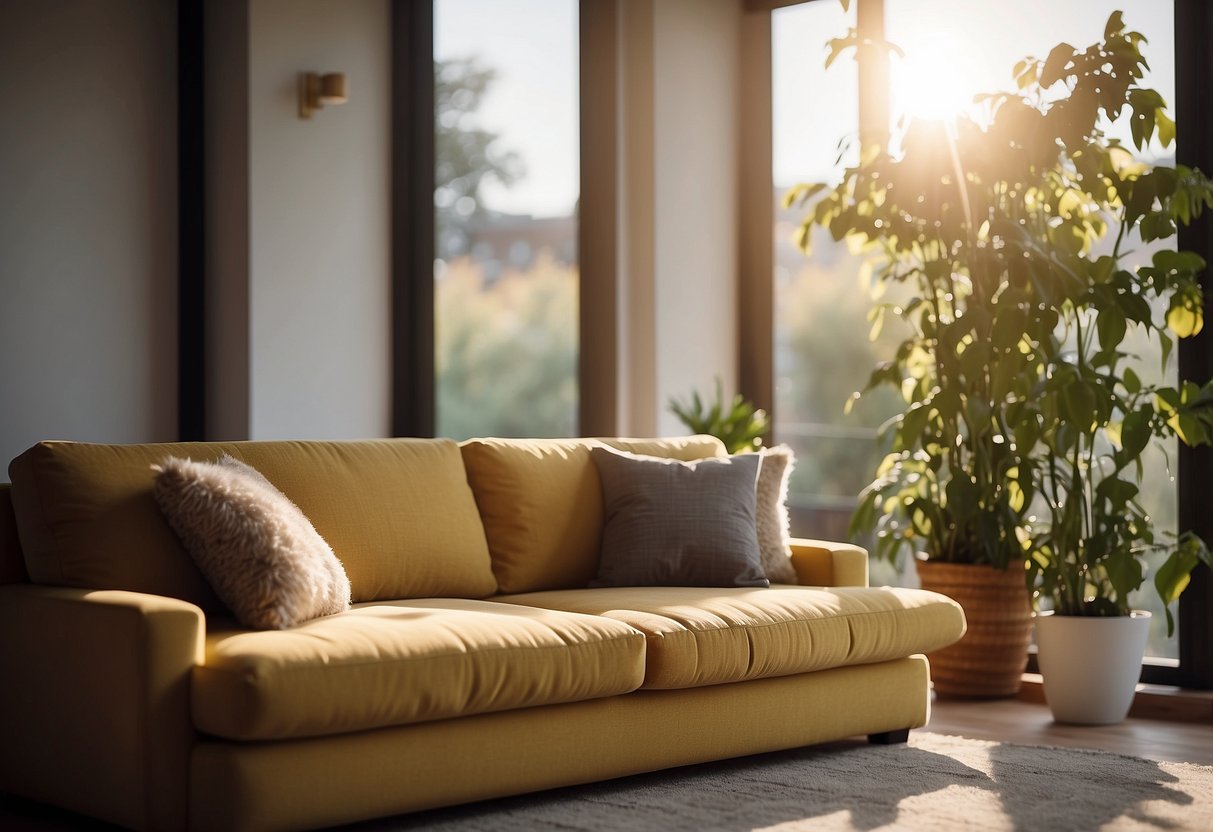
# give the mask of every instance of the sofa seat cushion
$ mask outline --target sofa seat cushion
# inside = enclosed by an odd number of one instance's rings
[[[256,631],[217,628],[207,634],[205,664],[195,668],[192,680],[192,707],[196,727],[206,733],[237,740],[279,739],[335,734],[472,714],[612,696],[632,691],[643,682],[645,637],[621,621],[552,610],[459,599],[421,599],[360,605],[348,612],[313,620],[286,631]]]
[[[965,631],[965,619],[958,604],[945,596],[921,590],[890,588],[815,588],[778,585],[768,589],[738,588],[635,587],[555,591],[496,597],[494,601],[597,615],[624,623],[646,634],[645,688],[662,689],[685,688],[800,673],[843,666],[880,662],[934,650],[956,641]]]

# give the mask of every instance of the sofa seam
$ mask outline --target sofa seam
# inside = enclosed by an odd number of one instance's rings
[[[705,632],[724,631],[730,629],[758,629],[790,625],[805,622],[859,618],[860,617],[882,615],[896,615],[898,610],[874,610],[836,615],[826,615],[819,618],[795,618],[779,621],[734,624],[724,627],[693,627],[659,612],[639,610],[628,610],[662,617],[680,624],[685,628],[682,632]],[[934,601],[914,609],[927,610],[943,608],[954,609],[953,605],[941,602]],[[572,610],[556,610],[561,611],[607,618],[606,612],[594,613]],[[659,638],[671,635],[678,635],[679,631],[668,633],[654,633],[650,635],[641,631],[646,638],[652,637]],[[623,619],[613,618],[611,620],[627,624]]]

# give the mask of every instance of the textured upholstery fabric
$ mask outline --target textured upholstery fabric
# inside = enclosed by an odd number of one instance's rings
[[[586,586],[597,572],[602,524],[602,490],[589,450],[600,440],[572,439],[566,440],[475,439],[464,442],[460,447],[485,530],[500,591],[512,593]],[[714,437],[700,436],[659,440],[627,439],[601,440],[610,446],[635,453],[686,460],[725,455],[724,446]]]
[[[771,583],[797,584],[796,573],[790,561],[789,530],[789,519],[786,503],[789,478],[795,462],[794,452],[786,444],[763,449],[761,453],[762,461],[756,489],[756,507],[755,524],[763,571]]]
[[[196,736],[189,716],[189,681],[192,668],[202,659],[204,619],[199,607],[179,600],[136,593],[32,586],[27,584],[0,587],[0,737],[0,780],[4,790],[86,813],[125,827],[144,829],[181,829],[185,826],[189,756]]]
[[[927,663],[922,656],[889,662],[751,682],[675,691],[643,691],[623,696],[310,740],[278,743],[202,742],[194,753],[190,796],[191,820],[195,829],[229,832],[310,828],[612,778],[658,769],[795,747],[926,724],[929,712]],[[300,788],[305,783],[324,783],[324,788]]]
[[[11,485],[3,482],[0,486],[0,585],[24,582],[28,580],[20,547],[15,516],[11,500]]]
[[[350,585],[341,563],[302,512],[271,483],[252,467],[224,454],[215,464],[171,457],[157,465],[153,495],[168,520],[215,591],[244,626],[261,629],[282,629],[316,617],[340,613],[350,608]]]
[[[792,564],[796,572],[797,583],[803,586],[868,587],[868,555],[864,549],[850,544],[828,541],[794,538],[790,542]]]
[[[881,662],[930,651],[954,642],[965,632],[965,620],[958,604],[945,596],[923,590],[850,588],[836,589],[780,586],[766,589],[670,587],[635,587],[556,591],[499,597],[503,602],[599,615],[629,624],[646,635],[647,651],[644,687],[660,689],[692,687],[814,671],[848,665]]]
[[[624,453],[601,447],[590,450],[602,483],[604,510],[601,560],[592,587],[646,586],[733,586],[766,587],[769,583],[763,572],[755,528],[755,489],[761,457],[753,454],[685,462]]]
[[[643,679],[644,637],[626,625],[609,619],[471,600],[422,599],[413,601],[365,605],[341,615],[318,619],[285,631],[212,630],[207,636],[206,662],[193,673],[192,697],[195,725],[204,732],[232,739],[280,739],[332,734],[487,712],[616,695],[636,689]]]
[[[400,439],[341,442],[296,441],[114,445],[61,442],[39,443],[10,464],[18,529],[31,579],[37,583],[146,592],[184,599],[213,612],[223,608],[161,515],[152,497],[153,465],[170,455],[212,461],[226,452],[259,470],[302,510],[340,558],[351,581],[354,601],[418,597],[484,597],[496,591],[487,546],[456,443],[449,440]]]

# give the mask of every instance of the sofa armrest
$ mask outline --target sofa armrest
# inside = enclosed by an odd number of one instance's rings
[[[868,555],[865,549],[851,544],[828,541],[793,538],[791,542],[791,559],[800,584],[814,586],[849,586],[866,587],[868,583]]]
[[[132,592],[71,589],[26,584],[0,587],[0,768],[0,789],[72,809],[131,828],[182,829],[186,826],[188,767],[194,736],[189,701],[191,670],[204,659],[205,616],[200,608],[181,600]]]

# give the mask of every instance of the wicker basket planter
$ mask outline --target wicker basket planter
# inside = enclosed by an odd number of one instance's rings
[[[1032,628],[1030,601],[1022,569],[999,570],[989,566],[947,563],[919,558],[916,564],[922,587],[949,596],[961,604],[967,618],[968,630],[960,641],[944,649],[928,654],[935,691],[938,695],[952,697],[993,698],[1013,696],[1018,693],[1026,665]]]

